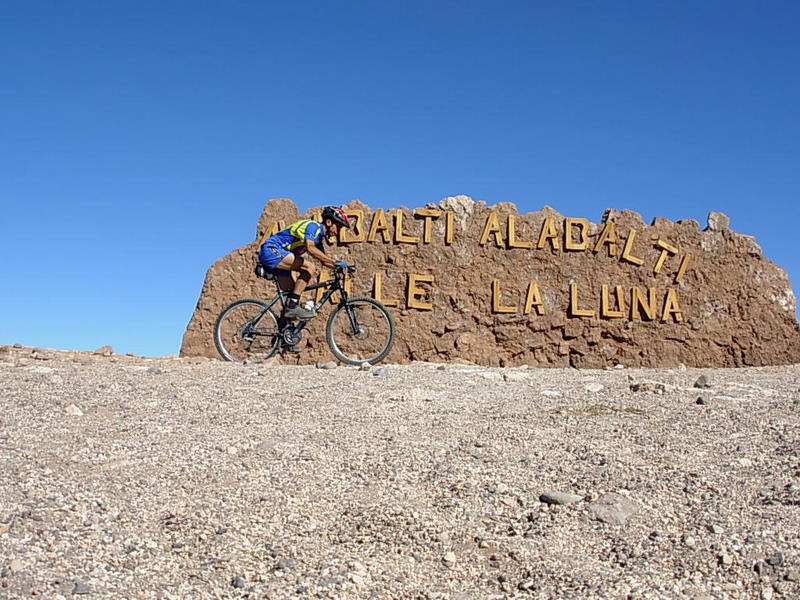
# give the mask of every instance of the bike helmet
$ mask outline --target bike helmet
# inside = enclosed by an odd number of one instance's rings
[[[321,215],[323,220],[329,219],[334,222],[344,227],[349,229],[351,225],[349,218],[341,208],[329,206],[324,208]]]

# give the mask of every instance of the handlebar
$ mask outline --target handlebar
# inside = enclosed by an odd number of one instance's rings
[[[355,274],[357,269],[355,265],[348,265],[346,272],[347,275],[353,275]],[[344,274],[345,270],[340,267],[337,266],[335,269],[335,274],[340,275]]]

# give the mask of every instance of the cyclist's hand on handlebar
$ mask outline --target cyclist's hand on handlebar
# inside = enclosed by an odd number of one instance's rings
[[[337,270],[344,271],[348,270],[348,266],[346,262],[342,261],[336,261],[335,260],[334,265],[337,269]]]

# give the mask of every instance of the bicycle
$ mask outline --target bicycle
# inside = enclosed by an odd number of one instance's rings
[[[290,291],[281,290],[275,275],[259,263],[255,270],[257,276],[274,282],[278,294],[267,303],[256,299],[244,299],[233,302],[221,312],[214,326],[214,342],[219,353],[226,360],[240,363],[260,362],[273,356],[280,350],[285,351],[299,343],[308,320],[288,320],[276,314],[274,307],[279,303],[282,315]],[[344,284],[346,277],[355,274],[355,267],[349,266],[346,271],[337,266],[331,279],[310,285],[305,290],[311,291],[321,288],[327,288],[320,300],[312,306],[315,313],[329,300],[333,305],[332,294],[340,292],[340,300],[329,316],[326,326],[326,341],[333,355],[342,362],[351,365],[376,364],[387,356],[393,344],[396,327],[390,313],[379,301],[364,297],[348,297]]]

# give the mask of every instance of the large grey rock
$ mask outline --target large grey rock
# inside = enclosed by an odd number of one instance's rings
[[[616,493],[610,492],[603,495],[594,502],[589,505],[589,510],[596,519],[608,524],[615,525],[625,525],[630,518],[639,512],[640,508],[639,504],[631,499]]]

